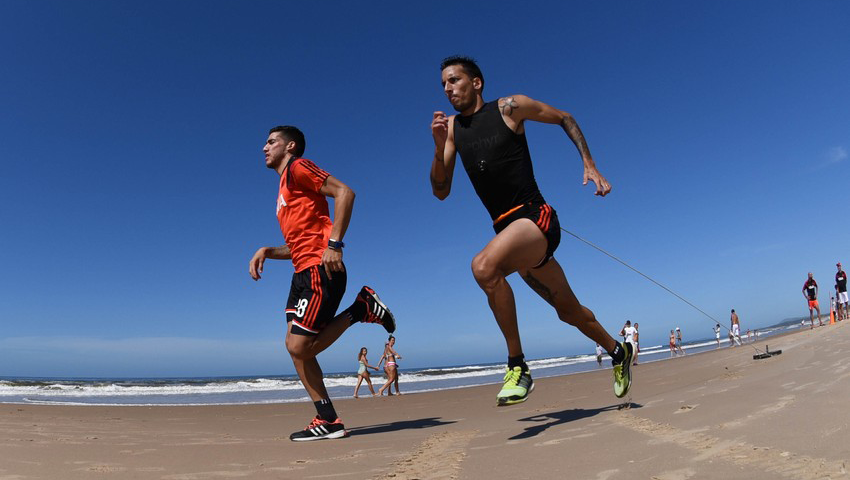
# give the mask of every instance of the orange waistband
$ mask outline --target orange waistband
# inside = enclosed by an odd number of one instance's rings
[[[525,206],[525,204],[522,204],[512,208],[495,219],[493,223],[494,225],[498,223],[502,220],[506,218],[511,214],[517,211]]]

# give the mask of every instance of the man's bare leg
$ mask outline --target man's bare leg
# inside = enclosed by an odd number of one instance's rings
[[[289,352],[298,375],[309,395],[314,402],[329,398],[323,380],[323,373],[316,359],[317,355],[335,342],[350,325],[350,318],[348,314],[343,314],[336,317],[316,336],[308,336],[293,334],[291,330],[293,323],[289,321],[286,339],[286,347]]]
[[[490,307],[506,341],[509,356],[517,356],[523,354],[517,322],[517,316],[514,296],[511,288],[506,279],[508,275],[522,268],[527,268],[539,262],[545,254],[547,241],[537,226],[530,219],[520,219],[513,222],[491,240],[488,244],[472,261],[472,269],[474,277],[487,296]]]
[[[572,290],[560,265],[555,259],[551,258],[546,264],[538,268],[520,268],[520,274],[528,285],[545,300],[554,307],[558,315],[559,319],[579,329],[584,335],[593,340],[605,349],[612,358],[614,365],[614,392],[616,396],[622,398],[628,393],[631,385],[630,365],[632,361],[631,355],[635,355],[630,344],[621,344],[614,340],[596,319],[592,311],[580,304]]]
[[[613,351],[617,343],[600,324],[596,319],[592,311],[580,304],[569,285],[562,268],[553,257],[543,266],[537,269],[526,269],[520,270],[521,276],[530,287],[548,303],[554,307],[560,320],[576,327],[586,336],[600,345],[608,352]]]

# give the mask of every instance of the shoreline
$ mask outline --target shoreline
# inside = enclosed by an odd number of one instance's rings
[[[277,478],[425,479],[562,478],[567,468],[571,478],[747,479],[779,476],[789,478],[849,478],[842,463],[847,458],[846,436],[850,434],[845,403],[850,394],[850,361],[844,353],[850,346],[850,327],[844,322],[823,328],[796,330],[767,339],[772,350],[782,349],[784,354],[762,360],[752,360],[753,348],[722,348],[678,358],[675,362],[649,362],[636,367],[628,410],[612,395],[610,368],[573,375],[535,379],[536,389],[527,402],[509,407],[496,407],[493,385],[338,403],[338,411],[352,435],[346,439],[298,443],[288,441],[288,434],[305,427],[315,413],[309,403],[255,405],[157,407],[0,405],[0,478],[91,478],[94,471],[110,477],[183,480],[230,477]],[[763,350],[765,341],[752,344]]]
[[[208,377],[161,379],[82,379],[78,380],[44,379],[16,379],[3,378],[0,382],[0,404],[90,406],[106,405],[119,406],[187,406],[220,405],[281,404],[310,401],[296,376],[265,376],[256,377]],[[504,364],[488,363],[401,370],[404,394],[415,394],[486,385],[500,384],[504,373]],[[597,366],[594,354],[579,354],[571,356],[531,359],[529,363],[535,379],[566,376],[611,368],[607,356],[601,366]],[[351,398],[357,380],[353,372],[326,374],[325,381],[332,400],[337,401]],[[717,347],[712,339],[699,339],[684,346],[688,355],[729,348],[728,339]],[[643,364],[673,359],[666,348],[656,345],[644,349],[639,359]],[[800,330],[791,326],[779,324],[765,329],[768,335],[758,341],[765,341]],[[383,375],[373,375],[373,383],[383,384]],[[365,384],[361,388],[361,397],[371,397]]]

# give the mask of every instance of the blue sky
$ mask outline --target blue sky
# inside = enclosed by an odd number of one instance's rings
[[[504,343],[468,265],[492,235],[489,219],[460,168],[450,197],[443,203],[431,196],[428,177],[433,145],[428,128],[433,110],[451,110],[441,91],[438,64],[444,56],[463,52],[478,59],[486,79],[485,100],[520,92],[572,113],[578,120],[600,169],[614,187],[604,200],[581,186],[581,160],[560,128],[546,125],[526,126],[539,185],[564,227],[595,242],[665,284],[726,323],[730,307],[739,311],[744,329],[807,313],[800,289],[810,270],[826,292],[832,288],[836,260],[848,261],[847,187],[850,143],[848,2],[539,2],[518,10],[515,3],[279,2],[59,2],[10,0],[0,3],[0,154],[0,376],[149,376],[286,374],[294,372],[283,345],[283,311],[292,270],[288,262],[269,262],[261,282],[250,281],[247,262],[257,247],[283,243],[274,213],[278,179],[263,164],[261,148],[270,126],[295,123],[307,133],[307,156],[352,187],[358,194],[344,254],[350,277],[346,305],[363,283],[375,287],[399,318],[398,345],[406,367],[504,360]],[[710,336],[713,323],[659,288],[566,235],[556,254],[578,296],[611,332],[628,319],[641,323],[643,345],[661,343],[668,330],[679,325],[687,338]],[[593,343],[564,323],[518,279],[513,277],[526,356],[534,358],[592,351]],[[327,371],[353,370],[358,347],[369,346],[375,361],[386,335],[375,325],[357,325],[319,359]]]

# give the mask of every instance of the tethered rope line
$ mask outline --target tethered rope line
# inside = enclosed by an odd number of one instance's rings
[[[669,288],[650,277],[627,263],[621,259],[603,249],[595,244],[560,226],[561,230],[604,254],[635,272],[676,297],[685,303],[698,311],[731,333],[730,328],[725,326],[719,321],[686,299]],[[750,342],[749,346],[754,349],[758,354],[762,352]],[[730,345],[734,344],[734,338],[729,342],[733,342]],[[740,342],[740,333],[737,338]]]

